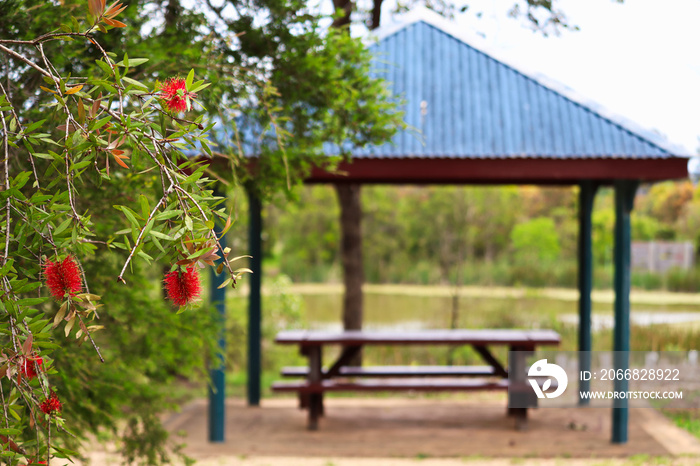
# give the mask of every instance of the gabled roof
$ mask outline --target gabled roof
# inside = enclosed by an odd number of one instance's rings
[[[304,182],[311,183],[478,184],[543,184],[568,185],[587,180],[609,185],[617,180],[636,180],[644,182],[687,178],[689,151],[670,143],[660,135],[642,128],[628,120],[612,115],[594,102],[586,101],[564,86],[498,57],[480,37],[464,38],[464,31],[456,31],[453,23],[428,10],[421,9],[404,16],[404,22],[375,31],[378,40],[370,46],[375,55],[374,72],[387,80],[397,102],[401,102],[409,129],[399,131],[391,141],[383,145],[351,150],[352,160],[341,162],[333,173],[316,166]],[[260,133],[240,124],[244,154],[252,156],[250,168],[255,169],[255,158],[271,136],[253,137]],[[233,140],[217,128],[218,143],[233,144]],[[338,148],[328,144],[325,149],[329,155],[339,153]]]
[[[684,149],[673,145],[659,135],[642,129],[633,123],[611,115],[595,103],[585,102],[564,86],[496,58],[483,44],[473,46],[474,38],[467,41],[451,22],[428,10],[410,12],[402,24],[376,30],[378,41],[369,48],[375,52],[375,73],[389,82],[393,96],[404,101],[405,120],[411,128],[399,132],[389,143],[352,151],[355,158],[553,158],[558,159],[581,158],[663,158],[688,155]]]

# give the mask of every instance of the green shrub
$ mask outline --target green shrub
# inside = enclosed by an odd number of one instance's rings
[[[639,288],[649,290],[662,289],[664,286],[664,281],[662,276],[656,273],[651,272],[633,271],[631,275],[631,286],[634,288]]]
[[[560,241],[554,221],[550,218],[546,217],[538,217],[519,224],[514,227],[510,236],[513,253],[516,262],[523,266],[527,265],[535,267],[553,262],[559,258],[560,250]]]
[[[666,275],[666,287],[669,291],[688,292],[697,292],[700,288],[700,271],[696,268],[685,270],[674,268],[668,271]]]

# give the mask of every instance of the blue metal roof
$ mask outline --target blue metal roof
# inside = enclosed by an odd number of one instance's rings
[[[470,45],[447,27],[442,19],[428,18],[418,17],[389,31],[379,32],[381,39],[370,47],[375,55],[374,72],[388,81],[390,89],[395,97],[403,101],[402,107],[409,129],[399,131],[389,143],[352,150],[353,157],[484,158],[536,157],[541,158],[660,158],[687,155],[682,148],[673,146],[658,135],[610,117],[597,104],[577,101],[570,90],[519,70]]]

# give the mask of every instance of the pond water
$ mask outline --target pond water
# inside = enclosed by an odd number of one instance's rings
[[[552,327],[558,324],[577,325],[578,302],[534,296],[536,297],[460,297],[458,301],[458,328],[527,328]],[[420,296],[366,292],[365,297],[365,308],[364,325],[366,329],[412,330],[450,327],[453,298],[446,296]],[[665,323],[676,324],[691,322],[700,322],[700,305],[653,305],[632,303],[631,321],[637,325],[644,325]],[[339,330],[341,326],[342,295],[338,293],[302,294],[309,326],[313,329]],[[613,322],[613,306],[609,303],[593,303],[593,325],[595,331],[611,327]]]

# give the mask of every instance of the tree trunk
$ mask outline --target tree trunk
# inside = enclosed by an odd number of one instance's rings
[[[374,0],[373,5],[371,22],[370,27],[371,30],[376,29],[380,26],[381,12],[381,7],[384,0]]]
[[[336,184],[335,187],[339,202],[341,211],[341,256],[345,289],[343,301],[343,325],[345,330],[358,330],[362,328],[363,314],[363,296],[362,287],[364,280],[361,225],[362,214],[361,203],[361,186],[357,184]],[[352,365],[361,365],[361,353],[352,361]]]
[[[332,24],[332,27],[338,27],[349,26],[351,19],[351,14],[354,8],[354,3],[350,0],[332,0],[337,13],[339,10],[343,11],[343,15],[335,18]]]

